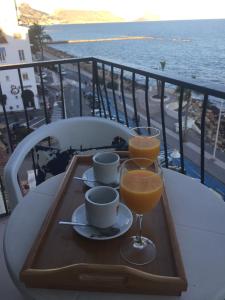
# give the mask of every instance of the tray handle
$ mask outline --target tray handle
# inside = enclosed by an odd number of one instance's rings
[[[185,283],[181,278],[167,277],[163,277],[152,274],[147,274],[144,272],[140,271],[124,266],[100,265],[76,264],[60,268],[52,269],[28,269],[21,272],[21,280],[24,281],[26,286],[35,288],[39,287],[46,288],[56,288],[61,285],[65,289],[97,290],[108,291],[112,290],[117,291],[126,291],[135,292],[138,285],[144,293],[153,292],[158,293],[162,293],[162,284],[165,288],[167,294],[176,295],[180,295],[180,291],[185,288]]]
[[[128,281],[128,276],[129,275],[124,272],[118,272],[118,267],[109,266],[103,265],[98,265],[94,264],[92,265],[80,264],[79,267],[75,265],[71,266],[68,267],[68,271],[70,271],[72,276],[79,286],[86,286],[93,287],[97,286],[102,285],[106,288],[114,286],[119,287],[123,287]]]
[[[51,269],[31,269],[23,270],[20,274],[20,279],[25,282],[26,286],[31,287],[45,287],[54,288],[58,284],[63,282],[64,286],[68,288],[72,288],[77,287],[84,288],[88,286],[91,288],[98,286],[102,286],[106,289],[113,286],[122,288],[128,281],[128,275],[124,272],[118,272],[118,268],[114,268],[113,266],[109,266],[103,265],[104,266],[95,265],[80,264],[76,265],[71,265],[66,267]]]
[[[124,285],[127,281],[128,280],[127,276],[123,275],[115,274],[116,273],[105,272],[101,274],[98,273],[100,272],[94,272],[90,274],[84,273],[79,274],[77,278],[80,283],[83,284],[91,286],[92,285],[99,285],[100,283],[106,286],[111,286],[113,285],[120,286]]]

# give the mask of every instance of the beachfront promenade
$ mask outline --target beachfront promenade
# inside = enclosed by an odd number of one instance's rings
[[[66,109],[68,113],[67,117],[79,115],[79,106],[74,104],[74,100],[79,98],[78,86],[74,80],[65,77],[64,79],[65,91]],[[212,160],[212,155],[206,145],[205,162],[206,170],[213,176],[215,177],[225,184],[225,161],[217,158]],[[193,130],[190,129],[188,141],[184,143],[184,156],[189,159],[197,165],[200,165],[200,147],[197,145]],[[170,148],[179,150],[179,135],[175,131],[175,124],[177,120],[165,114],[165,119],[167,126],[166,132],[167,134],[167,142]],[[150,92],[150,100],[151,125],[161,128],[160,100],[151,98],[155,91],[154,90]],[[138,113],[140,117],[140,124],[147,124],[146,120],[145,103],[141,90],[137,95]],[[132,97],[130,93],[125,93],[127,113],[130,120],[133,118],[134,112],[132,104]],[[53,107],[51,120],[55,121],[61,117],[61,109],[56,103]],[[123,112],[123,106],[120,91],[115,91],[119,111]],[[84,97],[84,114],[90,114],[90,110],[87,105],[87,101]],[[113,107],[112,94],[112,90],[108,89],[108,95],[111,100],[111,107]],[[57,84],[58,80],[58,76],[55,72],[53,75],[54,80],[53,84]],[[166,102],[168,103],[174,100],[168,95]],[[82,71],[83,76],[91,76],[86,71]]]
[[[212,150],[206,143],[205,148],[206,151],[205,156],[205,165],[206,171],[224,183],[225,183],[225,160],[224,153],[218,151],[215,159],[213,159]],[[190,129],[188,133],[188,137],[187,142],[184,143],[184,156],[192,161],[199,166],[200,162],[200,149],[199,144],[200,137],[196,132]],[[167,142],[170,147],[174,149],[175,148],[179,150],[179,134],[175,130],[176,124],[178,120],[170,116],[165,112],[165,118],[167,137]],[[152,125],[161,128],[160,100],[152,97],[156,92],[156,88],[154,87],[149,89],[149,102]],[[140,118],[142,124],[146,124],[146,110],[144,98],[144,90],[136,90],[136,96],[137,108]],[[64,84],[75,93],[72,99],[79,98],[78,87],[78,82],[76,82],[77,75],[77,71],[69,66],[65,65],[67,69],[74,73],[73,79],[64,76]],[[45,59],[50,60],[62,58],[63,54],[67,58],[72,56],[60,51],[51,49],[50,51],[45,51]],[[127,111],[130,119],[132,119],[134,114],[133,107],[133,103],[131,91],[125,91],[125,95]],[[124,112],[121,97],[121,91],[116,90],[115,93],[119,111]],[[165,104],[172,102],[177,98],[173,91],[166,91],[167,98],[165,98]],[[92,74],[85,69],[81,67],[81,75],[86,81],[91,80]],[[56,104],[53,109],[52,117],[55,121],[58,115],[59,117],[59,109]],[[78,111],[77,106],[74,106],[74,114],[71,110],[71,105],[69,105],[68,110],[71,116],[78,115]],[[113,108],[113,94],[111,89],[107,89],[109,98],[111,99],[111,105]],[[54,83],[57,84],[58,76],[54,73],[55,78]],[[71,92],[67,92],[67,97],[71,96]],[[84,105],[87,109],[85,113],[88,114],[88,107]],[[71,102],[70,98],[69,102]]]

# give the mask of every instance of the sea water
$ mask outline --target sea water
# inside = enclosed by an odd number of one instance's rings
[[[170,75],[186,77],[187,79],[194,78],[213,83],[225,84],[225,18],[218,20],[199,20],[177,21],[141,22],[117,23],[85,24],[56,25],[46,26],[45,30],[55,40],[82,40],[106,38],[115,38],[140,36],[145,38],[138,40],[118,40],[99,42],[92,42],[73,44],[60,44],[54,45],[54,47],[78,57],[85,57],[92,56],[151,71],[154,70],[160,70],[160,61],[166,61],[165,72]]]

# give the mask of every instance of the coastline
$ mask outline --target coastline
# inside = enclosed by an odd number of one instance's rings
[[[59,50],[52,47],[46,46],[43,48],[44,52],[44,58],[50,60],[52,56],[52,59],[57,59],[57,58],[61,59],[66,58],[79,58],[77,57],[69,54],[64,51]]]

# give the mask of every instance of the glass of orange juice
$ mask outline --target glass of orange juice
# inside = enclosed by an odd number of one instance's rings
[[[160,130],[154,127],[137,127],[131,129],[131,136],[129,139],[129,149],[130,157],[141,157],[148,158],[153,163],[157,158],[160,152]]]
[[[151,160],[144,158],[133,158],[125,161],[121,166],[120,179],[120,195],[125,204],[136,214],[138,223],[139,224],[138,233],[134,236],[126,238],[120,248],[121,256],[130,263],[137,265],[143,265],[151,262],[156,256],[156,248],[153,242],[149,238],[142,236],[142,224],[143,214],[152,210],[160,200],[163,187],[163,183],[161,175],[161,170],[158,166],[154,172],[151,166]]]

